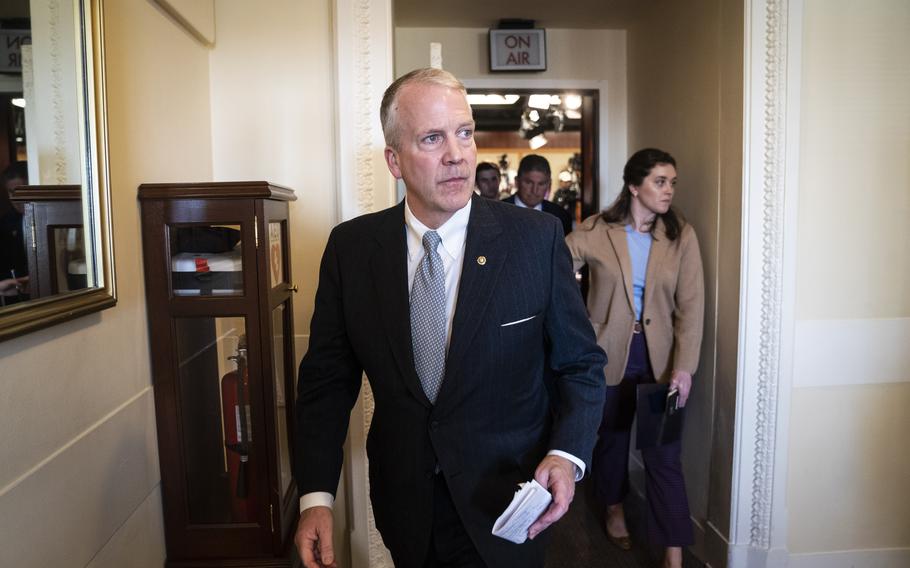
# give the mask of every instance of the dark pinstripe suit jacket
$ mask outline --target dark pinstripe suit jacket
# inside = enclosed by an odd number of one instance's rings
[[[573,274],[561,226],[554,217],[475,196],[468,225],[464,259],[443,383],[435,406],[425,397],[414,368],[410,337],[406,246],[403,204],[344,223],[333,229],[323,257],[308,351],[299,368],[295,473],[301,493],[319,491],[336,492],[350,410],[357,397],[364,370],[374,392],[375,410],[367,444],[370,467],[371,495],[377,526],[400,566],[420,566],[428,549],[432,515],[434,466],[439,463],[461,517],[479,552],[490,567],[526,567],[541,564],[541,538],[519,546],[490,535],[494,520],[511,499],[518,483],[531,479],[538,463],[549,449],[563,450],[589,462],[602,410],[605,355],[596,344]],[[554,405],[544,381],[549,367],[559,403]]]

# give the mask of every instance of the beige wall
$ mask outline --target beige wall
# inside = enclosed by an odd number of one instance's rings
[[[295,358],[298,362],[306,351],[321,258],[329,233],[338,220],[338,197],[335,150],[335,97],[333,63],[332,0],[302,3],[289,0],[274,0],[257,4],[253,14],[246,0],[217,0],[215,16],[217,39],[210,61],[213,177],[219,181],[262,179],[289,187],[295,191],[298,200],[290,204],[293,282],[299,286],[299,293],[294,296]],[[336,497],[336,551],[339,565],[349,566],[344,485]]]
[[[488,49],[488,30],[479,28],[395,28],[395,74],[400,76],[415,68],[428,66],[430,62],[430,42],[442,43],[442,66],[470,84],[470,80],[501,81],[503,85],[515,85],[514,81],[534,81],[537,86],[551,88],[585,88],[589,82],[598,82],[605,86],[601,93],[601,110],[606,113],[601,122],[599,157],[600,171],[599,195],[602,204],[607,204],[615,197],[621,184],[621,171],[627,157],[626,62],[626,31],[616,30],[547,29],[548,70],[543,72],[493,73],[489,72]]]
[[[208,84],[208,52],[144,0],[106,2],[106,25],[113,230],[119,300],[115,308],[0,344],[3,371],[0,380],[0,426],[3,458],[0,462],[0,566],[161,567],[164,555],[153,399],[151,387],[136,188],[140,182],[210,178],[211,162]]]
[[[790,514],[789,551],[805,555],[848,550],[880,555],[875,549],[899,549],[904,556],[875,565],[904,567],[910,559],[910,457],[901,440],[910,427],[910,356],[906,347],[910,341],[910,224],[910,72],[905,59],[910,50],[910,4],[902,0],[876,0],[859,4],[846,0],[806,0],[803,35],[798,231],[797,236],[796,327],[795,367],[790,429],[788,497]],[[865,556],[860,565],[870,565],[872,556]]]
[[[719,0],[701,0],[683,3],[666,0],[650,7],[628,30],[629,152],[652,145],[668,151],[677,159],[679,182],[674,204],[683,212],[698,234],[705,270],[706,292],[706,322],[701,359],[688,409],[683,459],[691,510],[703,536],[708,521],[719,529],[722,536],[728,536],[731,481],[739,284],[739,255],[741,204],[743,7]]]
[[[910,115],[910,65],[906,64],[910,49],[910,4],[904,0],[876,0],[861,4],[844,0],[806,0],[803,53],[798,253],[797,319],[910,318],[910,255],[907,250],[910,239]]]
[[[298,361],[305,351],[317,281],[319,263],[329,232],[336,222],[337,197],[335,161],[332,8],[331,0],[303,3],[287,0],[275,0],[258,5],[253,16],[245,0],[219,0],[216,7],[217,44],[211,55],[211,91],[213,174],[218,181],[261,179],[287,186],[295,190],[298,201],[291,203],[292,275],[300,290],[295,297],[295,332],[298,337],[296,353]]]

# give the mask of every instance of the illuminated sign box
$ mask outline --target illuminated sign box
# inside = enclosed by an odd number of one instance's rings
[[[546,37],[544,29],[491,29],[489,33],[490,51],[490,71],[543,71],[547,70],[546,51]]]

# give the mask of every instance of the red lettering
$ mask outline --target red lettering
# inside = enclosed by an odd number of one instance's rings
[[[507,35],[504,39],[505,46],[510,49],[517,47],[518,43],[518,38],[513,35]]]
[[[520,52],[521,54],[521,58],[522,64],[528,65],[529,63],[529,53],[527,52]]]
[[[514,52],[509,52],[509,54],[506,63],[508,65],[515,65],[519,64],[519,60],[516,57],[516,53]]]
[[[530,36],[519,36],[518,39],[518,46],[521,47],[525,47],[530,48],[531,46],[531,41]]]

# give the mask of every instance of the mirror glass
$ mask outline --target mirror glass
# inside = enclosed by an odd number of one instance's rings
[[[96,80],[103,75],[100,44],[100,2],[96,0],[4,0],[0,5],[0,339],[114,304],[109,272],[105,224],[104,147],[96,137],[98,118],[103,122],[103,83]]]

